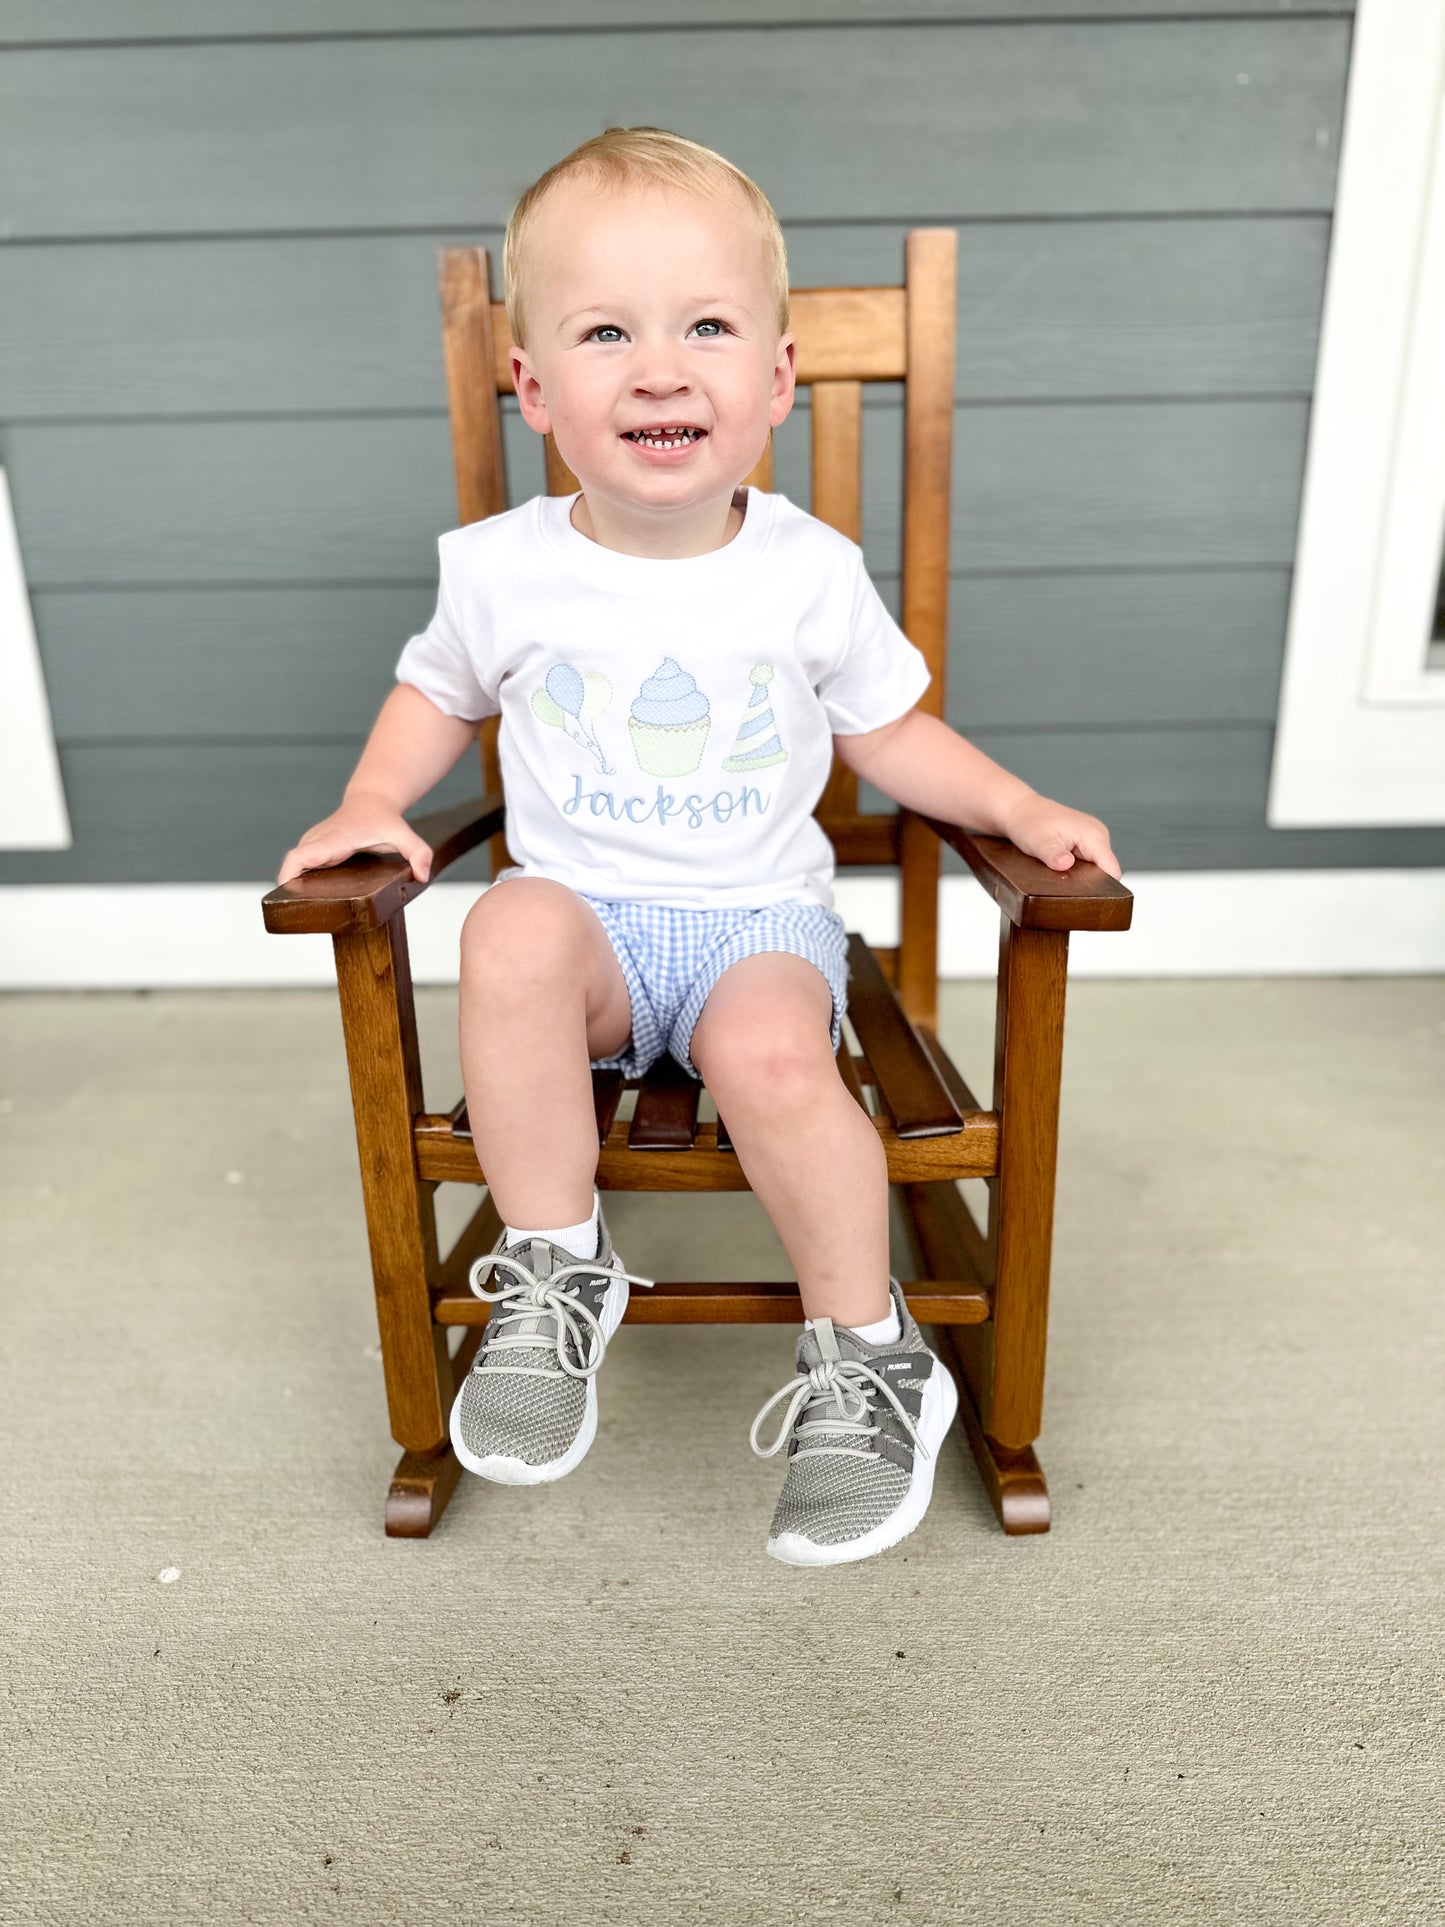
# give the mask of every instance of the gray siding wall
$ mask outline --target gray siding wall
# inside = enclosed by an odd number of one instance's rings
[[[1441,863],[1442,831],[1269,831],[1264,813],[1350,46],[1349,0],[1291,8],[1277,0],[952,0],[882,9],[866,0],[698,0],[683,28],[664,0],[619,0],[603,27],[584,0],[284,0],[14,0],[0,12],[0,456],[9,472],[76,836],[71,852],[0,855],[0,882],[265,879],[302,829],[334,807],[406,638],[431,614],[437,533],[456,522],[433,274],[438,244],[477,239],[499,260],[505,217],[526,183],[577,142],[611,123],[667,124],[720,149],[759,179],[784,219],[795,286],[899,280],[908,226],[953,224],[961,239],[948,718],[1029,782],[1106,818],[1126,869]],[[864,546],[871,572],[896,612],[900,547],[901,391],[869,391]],[[808,507],[807,396],[777,436],[777,487]],[[540,444],[506,402],[513,499],[543,486]],[[475,786],[469,758],[435,800]]]

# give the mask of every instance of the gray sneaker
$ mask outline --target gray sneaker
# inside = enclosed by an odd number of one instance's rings
[[[824,1316],[799,1335],[796,1377],[778,1391],[757,1414],[749,1435],[754,1453],[766,1459],[788,1445],[788,1472],[765,1545],[769,1555],[787,1564],[814,1566],[861,1560],[891,1547],[917,1527],[931,1499],[936,1450],[955,1418],[959,1394],[951,1374],[924,1341],[895,1278],[889,1287],[903,1327],[898,1342],[874,1346]],[[758,1444],[758,1428],[770,1410],[782,1399],[791,1399],[776,1441],[765,1449]]]
[[[450,1416],[449,1435],[461,1464],[481,1476],[510,1485],[556,1480],[576,1468],[590,1448],[597,1426],[596,1375],[609,1340],[624,1316],[633,1282],[650,1288],[653,1282],[621,1270],[599,1210],[599,1252],[587,1261],[540,1235],[506,1247],[504,1232],[492,1252],[473,1263],[468,1281],[475,1296],[495,1303],[474,1363],[458,1391]],[[485,1289],[480,1281],[489,1271],[502,1279],[497,1289]]]

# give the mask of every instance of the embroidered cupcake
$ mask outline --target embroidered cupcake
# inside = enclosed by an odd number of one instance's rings
[[[638,766],[645,773],[658,776],[681,776],[698,770],[711,725],[709,699],[699,690],[693,677],[669,657],[644,681],[631,709],[628,726]]]

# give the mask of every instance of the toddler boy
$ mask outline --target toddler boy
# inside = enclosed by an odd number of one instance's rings
[[[753,1451],[789,1454],[766,1551],[789,1564],[839,1564],[883,1551],[916,1527],[930,1499],[936,1451],[957,1410],[954,1380],[925,1343],[888,1268],[886,1160],[877,1132],[845,1088],[835,1061],[846,1004],[846,932],[831,899],[832,849],[812,813],[836,754],[903,805],[1010,840],[1060,870],[1080,856],[1120,875],[1102,822],[1040,796],[915,705],[930,682],[925,661],[884,608],[855,544],[778,494],[740,486],[793,404],[795,350],[782,229],[762,190],[718,154],[664,130],[611,128],[556,164],[516,204],[503,245],[512,373],[523,419],[554,442],[581,485],[441,536],[438,605],[427,630],[412,638],[340,808],[286,855],[278,882],[368,848],[397,850],[424,880],[432,854],[402,818],[474,742],[479,720],[498,712],[509,846],[518,860],[473,906],[461,935],[460,1038],[463,1078],[478,1156],[505,1226],[495,1249],[472,1268],[472,1290],[496,1307],[451,1415],[451,1442],[469,1470],[504,1483],[547,1482],[575,1469],[596,1434],[598,1369],[639,1277],[623,1270],[599,1208],[590,1067],[611,1064],[636,1077],[663,1051],[707,1081],[746,1175],[789,1251],[807,1316],[792,1378],[754,1419]],[[761,1446],[758,1425],[786,1399],[776,1439]]]

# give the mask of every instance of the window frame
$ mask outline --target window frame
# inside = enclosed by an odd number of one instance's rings
[[[1428,646],[1445,516],[1445,13],[1436,0],[1358,0],[1297,548],[1266,818],[1272,827],[1445,823],[1445,666]]]

